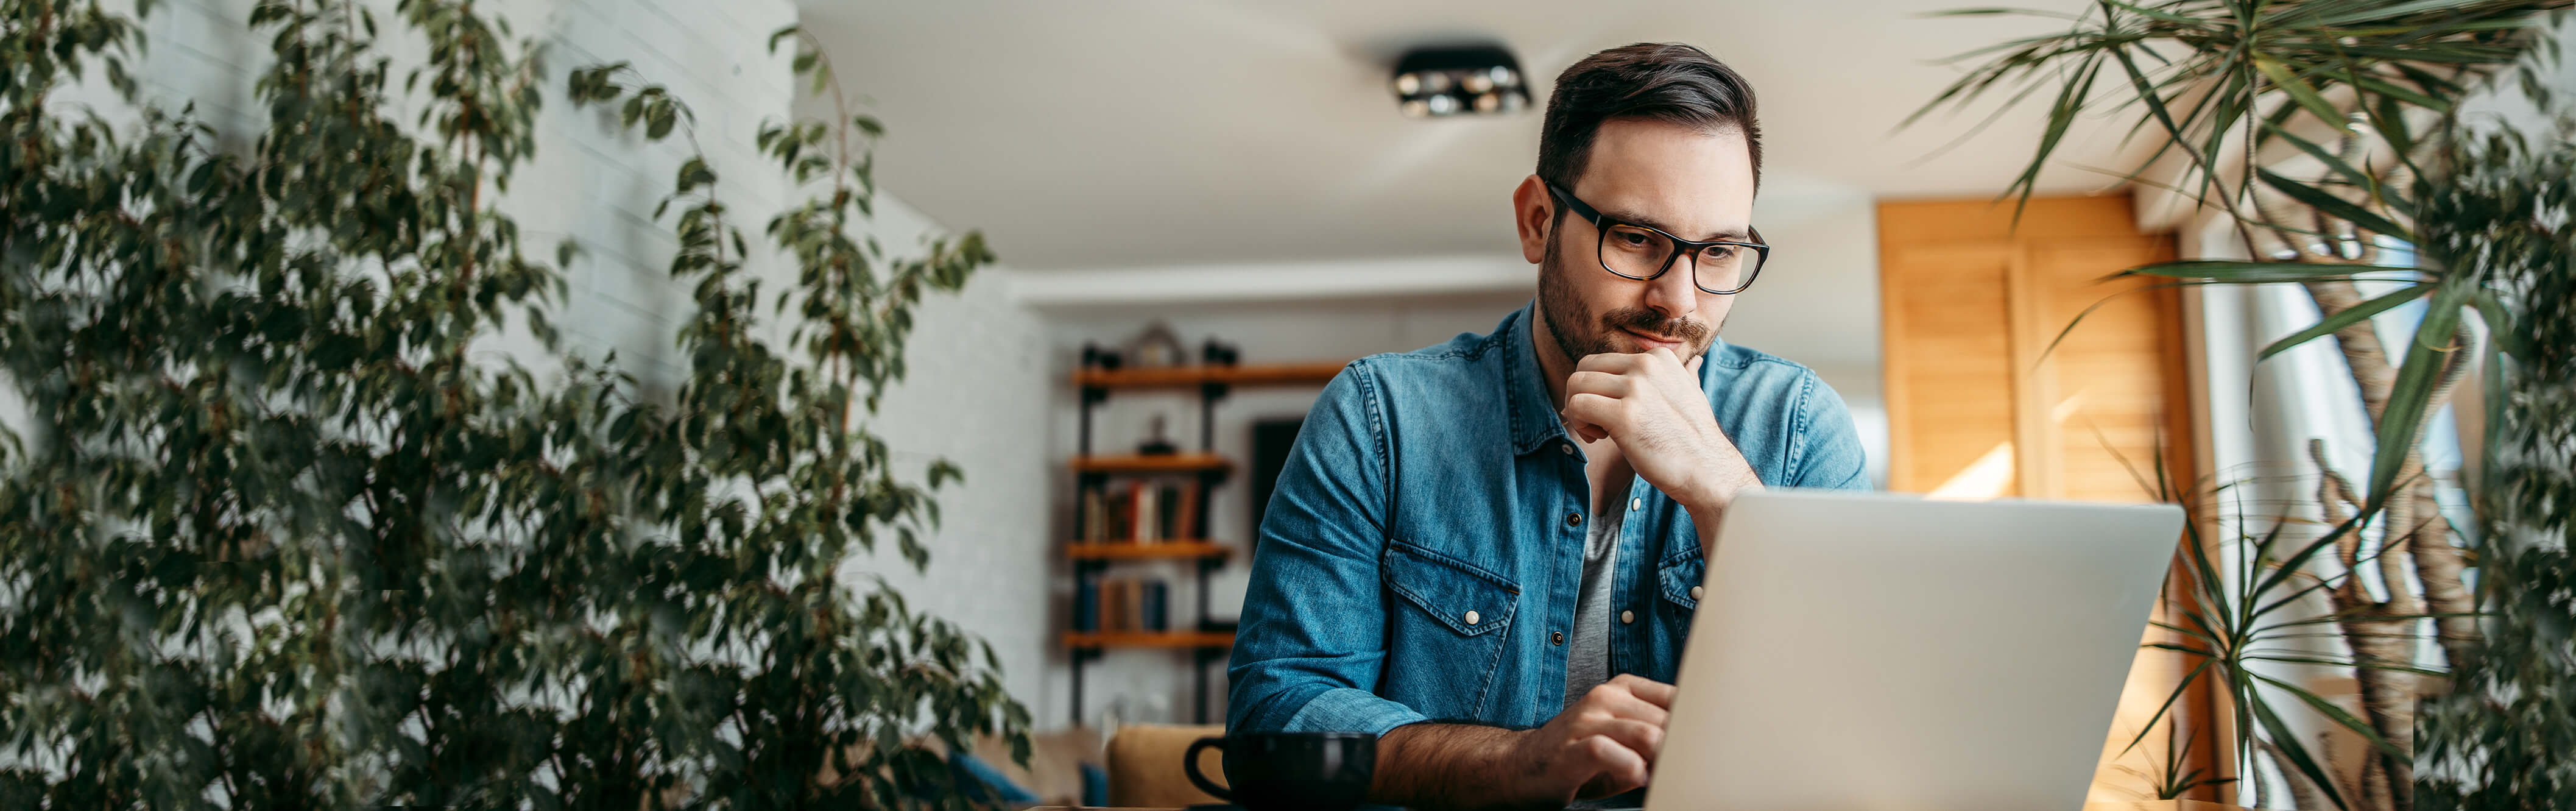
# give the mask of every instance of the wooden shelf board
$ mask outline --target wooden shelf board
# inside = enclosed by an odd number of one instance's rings
[[[1069,464],[1075,472],[1132,473],[1195,472],[1209,470],[1229,470],[1233,462],[1224,456],[1208,453],[1178,453],[1151,455],[1091,456],[1073,457]]]
[[[1238,386],[1316,384],[1328,382],[1347,365],[1348,361],[1319,361],[1311,362],[1222,366],[1189,366],[1108,370],[1094,369],[1077,369],[1073,374],[1073,385],[1103,388],[1165,388],[1193,386],[1208,383],[1221,383]]]
[[[1223,558],[1230,555],[1232,547],[1202,540],[1170,540],[1142,543],[1122,542],[1072,543],[1067,546],[1069,557],[1077,559],[1215,558]]]
[[[1226,632],[1164,631],[1121,631],[1117,632],[1066,632],[1063,638],[1065,646],[1076,648],[1133,647],[1196,648],[1203,647],[1230,647],[1233,643],[1233,633]]]

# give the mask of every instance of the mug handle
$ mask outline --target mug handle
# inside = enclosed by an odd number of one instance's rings
[[[1184,769],[1187,776],[1197,788],[1215,797],[1232,803],[1234,798],[1230,791],[1214,784],[1202,774],[1198,766],[1198,756],[1201,749],[1208,747],[1221,747],[1225,739],[1221,737],[1206,737],[1194,741],[1187,749],[1184,756]]]

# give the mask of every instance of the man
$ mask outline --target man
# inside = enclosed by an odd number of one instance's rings
[[[1486,335],[1468,334],[1425,350],[1358,359],[1331,381],[1308,416],[1268,506],[1231,662],[1231,731],[1353,731],[1381,734],[1371,800],[1418,807],[1518,805],[1553,807],[1642,787],[1662,736],[1674,675],[1717,521],[1737,494],[1764,487],[1866,488],[1862,449],[1842,401],[1807,368],[1718,340],[1719,327],[1770,253],[1750,224],[1761,153],[1753,90],[1732,70],[1692,46],[1641,44],[1594,53],[1559,76],[1544,119],[1537,171],[1512,193],[1523,257],[1541,266],[1538,297]]]

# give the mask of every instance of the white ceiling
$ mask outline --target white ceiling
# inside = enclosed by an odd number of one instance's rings
[[[1232,2],[1173,0],[859,2],[800,0],[804,24],[824,41],[843,83],[891,127],[878,155],[880,184],[947,227],[983,229],[1009,267],[1031,271],[1491,254],[1514,256],[1507,195],[1534,163],[1539,114],[1424,120],[1399,116],[1386,84],[1396,55],[1414,45],[1465,40],[1501,41],[1535,78],[1549,79],[1585,53],[1645,39],[1696,43],[1744,73],[1758,89],[1768,158],[1758,224],[1821,208],[1801,200],[1994,195],[2019,171],[2039,131],[2037,103],[1935,158],[1932,153],[1970,129],[1981,115],[1942,116],[1893,135],[1895,126],[1959,72],[1933,60],[2057,25],[2028,18],[1925,18],[1927,12],[1973,4],[1973,0],[1570,2],[1566,0]],[[2045,189],[2069,193],[2100,188],[2106,178],[2071,166],[2122,166],[2114,133],[2079,132]],[[2076,8],[2082,0],[2041,0],[2027,5]]]

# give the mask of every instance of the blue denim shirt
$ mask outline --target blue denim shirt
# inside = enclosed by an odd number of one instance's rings
[[[1542,725],[1564,705],[1569,626],[1575,615],[1591,499],[1583,450],[1562,428],[1533,350],[1527,305],[1485,335],[1466,334],[1414,353],[1373,355],[1353,362],[1329,383],[1306,418],[1266,508],[1231,663],[1228,726],[1231,731],[1353,731],[1380,734],[1409,722],[1441,720],[1520,728]],[[1698,369],[1715,417],[1766,486],[1865,489],[1864,453],[1843,402],[1810,369],[1720,340]],[[1627,495],[1642,502],[1620,527],[1612,608],[1637,618],[1611,627],[1608,670],[1673,682],[1705,564],[1688,511],[1634,476]]]

